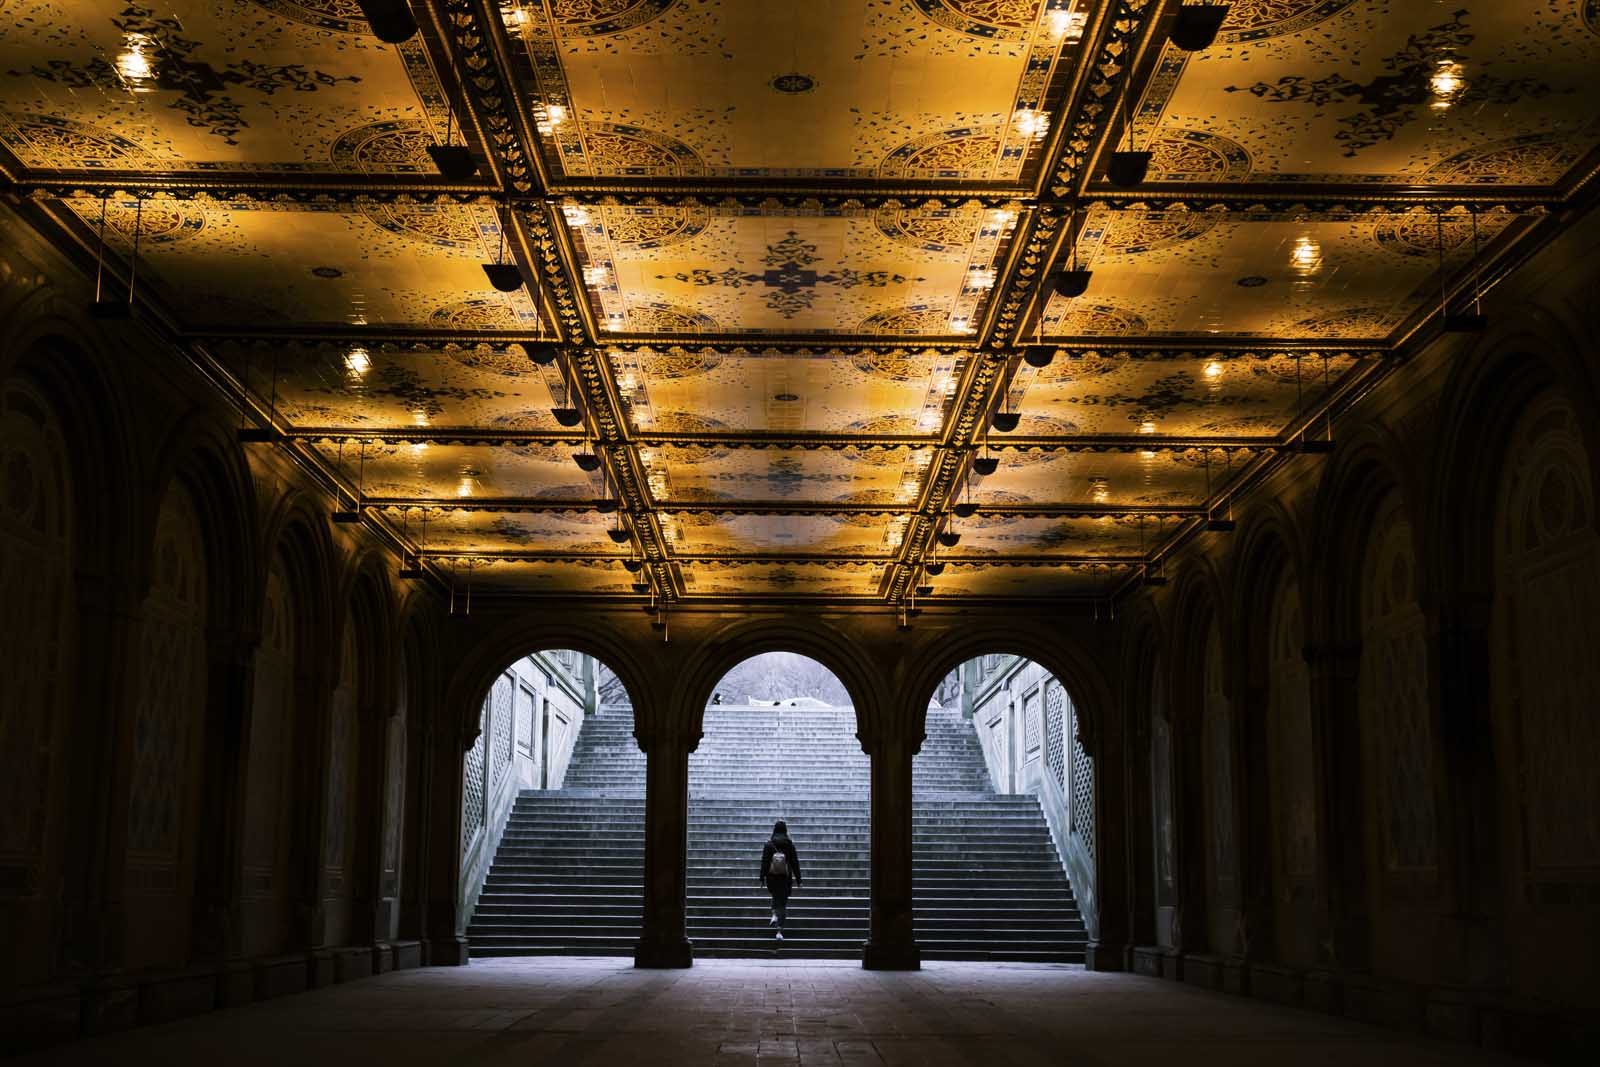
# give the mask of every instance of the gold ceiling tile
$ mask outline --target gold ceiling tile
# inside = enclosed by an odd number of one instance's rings
[[[1128,506],[1197,506],[1205,501],[1207,481],[1206,454],[1199,452],[1138,451],[1134,452],[998,451],[999,465],[993,476],[975,478],[970,499],[979,504],[1099,505]],[[1220,451],[1212,452],[1209,480],[1214,491],[1239,472],[1248,458],[1238,454],[1230,460]]]
[[[1155,172],[1162,181],[1210,182],[1247,172],[1251,180],[1538,185],[1553,184],[1600,140],[1600,128],[1585,90],[1592,85],[1595,35],[1583,22],[1583,5],[1467,0],[1446,5],[1418,3],[1374,6],[1349,0],[1256,0],[1234,6],[1215,47],[1190,56],[1167,44],[1160,71],[1143,98],[1136,136],[1151,137],[1157,149]]]
[[[1106,595],[1131,573],[1131,568],[1123,565],[1092,567],[1009,566],[992,564],[950,563],[942,575],[932,580],[935,597],[1030,599],[1038,598]]]
[[[905,489],[908,475],[914,488],[916,475],[924,468],[932,450],[903,448],[882,450],[773,448],[759,449],[691,449],[664,447],[651,450],[652,466],[660,465],[670,480],[670,502],[775,501],[824,505],[844,499],[892,505],[915,497]]]
[[[493,446],[422,442],[388,444],[324,441],[314,444],[321,456],[338,464],[351,488],[362,483],[366,497],[473,503],[509,498],[589,502],[601,496],[600,475],[582,473],[570,458],[576,447],[524,445]]]
[[[685,589],[688,596],[788,597],[817,596],[872,597],[875,593],[884,568],[880,563],[743,563],[695,561],[684,566]]]
[[[355,5],[271,0],[239,4],[224,17],[215,5],[196,0],[107,5],[89,0],[12,0],[0,45],[0,138],[29,167],[72,170],[97,168],[202,175],[234,171],[277,172],[284,175],[348,172],[432,174],[419,137],[445,120],[442,91],[418,37],[395,48],[375,41]]]

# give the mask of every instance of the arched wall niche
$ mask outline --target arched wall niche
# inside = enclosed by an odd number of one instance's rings
[[[1240,543],[1234,586],[1234,633],[1242,659],[1243,684],[1239,704],[1245,861],[1243,866],[1250,951],[1257,956],[1307,968],[1317,960],[1317,764],[1301,575],[1305,572],[1295,528],[1287,512],[1273,501],[1248,525]]]
[[[1600,846],[1592,832],[1600,805],[1591,768],[1574,776],[1574,763],[1600,744],[1594,725],[1593,603],[1600,577],[1595,500],[1600,499],[1600,396],[1590,340],[1575,338],[1561,328],[1555,316],[1536,307],[1517,332],[1486,338],[1475,360],[1458,365],[1443,394],[1450,420],[1443,426],[1425,522],[1439,546],[1428,575],[1440,589],[1439,694],[1443,765],[1455,826],[1448,883],[1457,910],[1488,917],[1472,934],[1471,946],[1509,979],[1513,994],[1578,1008],[1575,990],[1595,988],[1600,970],[1587,958],[1553,960],[1537,948],[1548,938],[1580,942],[1600,937],[1594,886],[1600,883]]]
[[[18,888],[0,911],[0,930],[10,948],[0,966],[0,987],[46,980],[51,975],[55,945],[49,933],[60,923],[59,885],[67,826],[61,799],[69,785],[65,751],[72,710],[79,623],[77,607],[77,532],[83,521],[73,480],[79,471],[68,444],[69,426],[32,379],[19,374],[0,378],[0,470],[4,470],[8,489],[0,501],[0,594],[13,609],[0,616],[0,641],[21,668],[0,672],[0,762],[7,770],[0,778],[0,857],[7,883]]]
[[[882,704],[882,689],[873,666],[856,643],[832,627],[819,622],[801,626],[777,620],[738,621],[715,630],[702,641],[690,655],[672,691],[673,706],[680,711],[683,732],[696,744],[703,730],[704,712],[715,688],[729,671],[746,660],[768,652],[792,652],[811,658],[830,670],[839,680],[851,698],[857,726],[857,736],[866,748]]]
[[[915,724],[915,736],[921,737],[928,705],[941,681],[960,664],[987,654],[1013,655],[1036,662],[1055,675],[1068,692],[1076,708],[1090,755],[1098,759],[1097,746],[1103,718],[1114,713],[1116,698],[1112,682],[1100,662],[1076,641],[1049,635],[1043,627],[1001,626],[990,620],[974,621],[947,629],[928,644],[914,647],[903,664],[904,677],[893,691],[903,694],[898,710],[907,722]]]
[[[197,866],[209,693],[208,613],[215,552],[208,551],[195,499],[181,481],[171,481],[156,513],[148,580],[140,611],[129,721],[124,733],[129,762],[123,876],[127,936],[122,958],[128,967],[180,966],[188,962]]]
[[[1219,956],[1238,955],[1243,905],[1239,861],[1236,719],[1225,623],[1221,579],[1210,558],[1196,556],[1185,563],[1173,597],[1168,698],[1173,709],[1175,801],[1179,822],[1180,888],[1176,938],[1185,952],[1206,951]]]

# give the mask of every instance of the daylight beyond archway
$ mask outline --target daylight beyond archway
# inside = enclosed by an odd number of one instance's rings
[[[687,930],[697,957],[859,958],[868,933],[870,762],[860,747],[851,695],[827,667],[799,654],[772,651],[740,662],[718,682],[705,710],[701,742],[689,759]],[[466,760],[462,867],[472,955],[628,954],[638,939],[642,910],[645,758],[633,740],[631,700],[614,673],[585,656],[559,651],[532,654],[509,666],[482,708],[482,734]],[[1085,937],[1077,899],[1093,897],[1093,769],[1078,739],[1073,704],[1062,683],[1034,662],[1010,656],[987,656],[962,665],[941,684],[928,708],[927,737],[914,764],[914,925],[924,958],[1081,961]],[[767,846],[781,820],[788,840],[775,842],[789,873],[774,872]]]

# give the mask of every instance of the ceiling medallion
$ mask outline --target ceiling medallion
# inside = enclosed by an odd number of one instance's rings
[[[798,395],[787,392],[774,394],[773,400],[780,402],[795,402],[800,399]]]
[[[1262,276],[1256,275],[1249,275],[1241,278],[1237,280],[1236,285],[1246,288],[1252,288],[1259,287],[1266,284],[1268,279]]]
[[[329,266],[318,266],[311,269],[311,273],[318,278],[331,279],[342,277],[343,271],[337,268]]]
[[[778,75],[770,80],[769,85],[775,91],[786,94],[795,95],[811,92],[816,86],[816,81],[812,76],[796,72],[791,72]]]

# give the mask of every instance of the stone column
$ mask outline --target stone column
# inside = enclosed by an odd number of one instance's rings
[[[875,970],[919,970],[920,954],[913,932],[913,814],[912,759],[920,748],[920,741],[892,735],[862,740],[871,760],[869,940],[864,945],[863,966]]]
[[[652,733],[641,731],[636,735],[647,758],[645,809],[644,894],[643,926],[635,951],[636,968],[685,968],[692,965],[692,946],[686,935],[687,891],[688,755],[697,747],[700,735],[671,731]]]
[[[1362,790],[1359,688],[1359,644],[1309,645],[1306,652],[1311,684],[1313,741],[1316,763],[1317,838],[1320,852],[1318,899],[1323,904],[1318,939],[1323,966],[1337,970],[1363,970],[1368,964],[1370,937],[1366,877],[1364,810]]]
[[[426,804],[423,817],[426,836],[425,871],[427,901],[425,927],[428,965],[465,965],[468,961],[468,948],[461,911],[460,879],[463,758],[477,733],[462,734],[461,724],[445,714],[436,724],[425,758]]]

